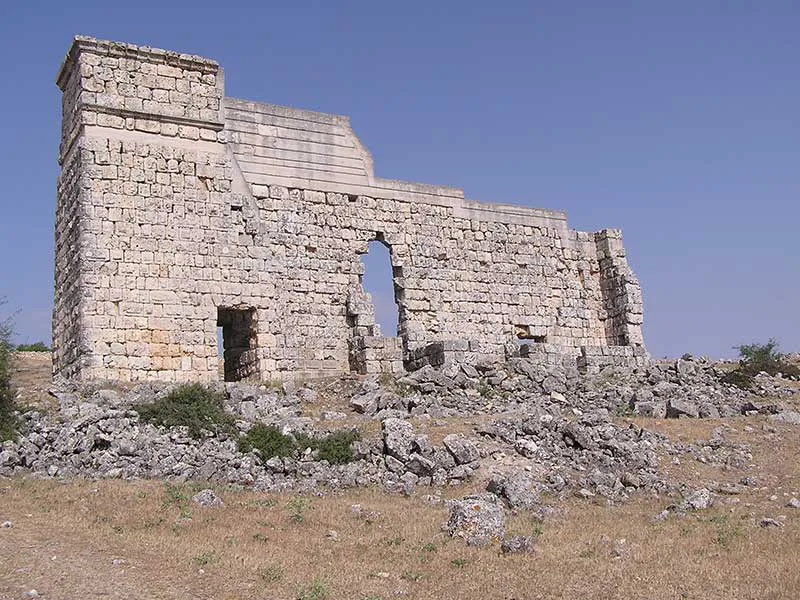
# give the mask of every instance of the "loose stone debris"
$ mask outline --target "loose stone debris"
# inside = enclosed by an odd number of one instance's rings
[[[214,383],[211,387],[222,394],[237,427],[234,435],[207,431],[198,440],[181,427],[166,428],[143,422],[132,406],[157,400],[173,390],[176,384],[140,384],[129,389],[93,384],[80,387],[58,380],[50,390],[60,404],[58,413],[24,412],[19,438],[0,445],[0,476],[32,474],[39,477],[165,478],[176,481],[194,480],[245,486],[257,490],[324,490],[376,484],[394,492],[412,494],[415,489],[457,485],[479,478],[511,510],[535,508],[543,491],[560,498],[570,494],[620,501],[636,492],[677,493],[681,487],[665,478],[658,456],[742,469],[752,460],[747,446],[728,441],[725,426],[715,427],[710,438],[692,443],[676,442],[620,416],[669,413],[678,418],[710,418],[763,412],[792,421],[791,413],[773,405],[758,405],[759,396],[783,397],[794,390],[780,377],[757,376],[755,389],[748,392],[720,383],[722,368],[706,360],[662,362],[635,369],[612,367],[590,376],[517,357],[506,362],[424,368],[395,380],[369,377],[361,381],[347,378],[277,389],[246,383]],[[380,420],[380,435],[351,443],[354,462],[331,465],[310,448],[288,457],[261,457],[256,451],[242,452],[236,438],[257,423],[272,425],[290,435],[323,436],[345,423],[350,427]],[[352,408],[343,418],[309,417],[303,412],[325,397]],[[686,498],[684,510],[702,510],[711,491]],[[448,419],[470,421],[471,432],[447,433]],[[429,433],[445,427],[441,443],[432,442]],[[717,494],[736,494],[737,488],[716,486]],[[741,485],[756,485],[746,475]]]

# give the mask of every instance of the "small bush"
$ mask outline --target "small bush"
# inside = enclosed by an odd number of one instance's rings
[[[767,343],[763,344],[756,343],[739,345],[734,347],[739,353],[740,359],[738,367],[722,377],[722,381],[744,389],[752,387],[755,375],[762,371],[774,376],[778,373],[788,376],[800,377],[800,368],[787,362],[785,355],[778,351],[779,345],[775,339],[770,339]]]
[[[249,452],[254,449],[258,451],[263,461],[273,457],[287,457],[292,455],[297,448],[297,444],[293,438],[284,434],[276,427],[259,423],[254,425],[239,441],[239,449],[243,452]]]
[[[350,445],[354,442],[360,440],[360,433],[356,430],[345,431],[341,430],[320,438],[314,438],[305,434],[299,433],[293,437],[282,433],[277,427],[260,424],[256,424],[250,430],[239,442],[239,448],[243,453],[256,449],[264,460],[274,457],[286,457],[291,456],[298,450],[309,448],[317,452],[318,460],[325,460],[332,464],[345,464],[357,460]]]
[[[739,351],[740,363],[752,365],[765,365],[767,366],[774,365],[783,361],[784,355],[778,351],[778,344],[776,340],[771,338],[767,343],[763,344],[756,343],[739,345],[733,348]]]
[[[21,344],[16,347],[17,352],[49,352],[50,348],[45,344],[41,341],[31,344]]]
[[[194,383],[179,386],[166,396],[152,403],[134,405],[133,409],[137,411],[143,421],[153,423],[167,427],[185,426],[192,437],[201,438],[203,429],[218,435],[224,434],[231,435],[235,434],[234,417],[225,411],[223,394],[215,392],[200,384]]]
[[[189,507],[189,500],[182,487],[166,482],[164,490],[164,499],[162,507],[164,510],[174,505],[179,509],[181,518],[190,518]]]
[[[11,343],[12,331],[11,317],[0,321],[0,442],[12,439],[15,435],[17,422],[14,412],[14,394],[11,381],[11,361],[13,348]],[[0,306],[4,301],[0,299]]]
[[[332,433],[324,437],[317,440],[313,440],[311,447],[318,451],[318,459],[327,461],[331,464],[345,464],[355,461],[356,459],[351,446],[353,442],[360,440],[360,433],[356,430],[345,431],[341,430]]]
[[[754,380],[754,375],[739,368],[737,368],[722,376],[721,380],[722,382],[739,388],[744,390],[749,389],[753,386]]]

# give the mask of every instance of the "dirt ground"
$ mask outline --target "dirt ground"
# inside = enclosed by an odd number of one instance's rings
[[[43,599],[108,598],[145,599],[190,598],[253,599],[383,599],[494,598],[508,600],[557,598],[594,599],[786,599],[800,599],[800,510],[786,505],[792,497],[800,498],[800,427],[770,423],[764,416],[738,419],[661,421],[637,419],[637,423],[687,443],[709,438],[714,427],[724,427],[726,439],[750,446],[752,460],[743,470],[704,464],[690,458],[662,458],[663,471],[688,485],[737,484],[746,476],[753,482],[717,496],[712,509],[656,522],[653,518],[676,499],[639,496],[621,505],[609,506],[599,498],[545,499],[554,509],[541,523],[524,511],[510,517],[509,533],[536,536],[533,555],[502,555],[497,544],[483,549],[470,548],[442,531],[448,508],[421,489],[408,498],[369,488],[328,495],[265,494],[214,486],[226,505],[205,509],[189,500],[204,484],[173,484],[162,481],[0,479],[0,522],[11,521],[12,527],[0,527],[0,599],[18,599],[34,588]],[[465,488],[445,489],[442,498],[459,497],[472,490]],[[761,526],[766,517],[778,525]],[[43,387],[30,379],[25,385]]]

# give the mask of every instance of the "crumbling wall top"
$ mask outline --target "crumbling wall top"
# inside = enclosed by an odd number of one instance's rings
[[[82,51],[89,51],[95,54],[118,58],[138,58],[175,67],[194,70],[204,73],[216,73],[221,70],[219,64],[214,60],[194,55],[164,50],[147,46],[140,46],[127,43],[103,40],[87,36],[76,36],[59,69],[56,82],[60,89],[64,91],[69,71],[77,56]]]

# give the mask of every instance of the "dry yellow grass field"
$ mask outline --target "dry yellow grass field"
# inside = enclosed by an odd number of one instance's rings
[[[800,427],[771,423],[764,417],[743,419],[661,421],[637,419],[637,423],[686,442],[709,438],[714,427],[724,427],[726,439],[749,445],[754,458],[744,470],[712,466],[685,457],[678,465],[663,456],[662,467],[673,479],[690,485],[735,484],[747,475],[757,482],[733,495],[718,494],[712,509],[656,522],[652,518],[677,499],[639,496],[622,505],[609,506],[598,499],[547,499],[555,513],[540,523],[523,510],[510,518],[509,533],[537,536],[533,555],[501,555],[498,545],[473,549],[440,530],[447,517],[446,504],[431,502],[422,488],[408,498],[369,488],[328,495],[263,494],[220,487],[214,488],[226,503],[224,507],[202,508],[188,499],[204,484],[175,485],[161,481],[120,481],[0,479],[0,521],[11,520],[13,528],[0,528],[0,599],[18,599],[33,588],[46,599],[118,598],[135,599],[184,598],[255,599],[384,599],[493,598],[511,600],[555,598],[598,599],[756,599],[795,600],[800,597],[800,510],[785,506],[791,497],[800,497]],[[443,497],[459,497],[472,490],[463,487],[444,490]],[[764,517],[775,519],[781,527],[761,527]]]

